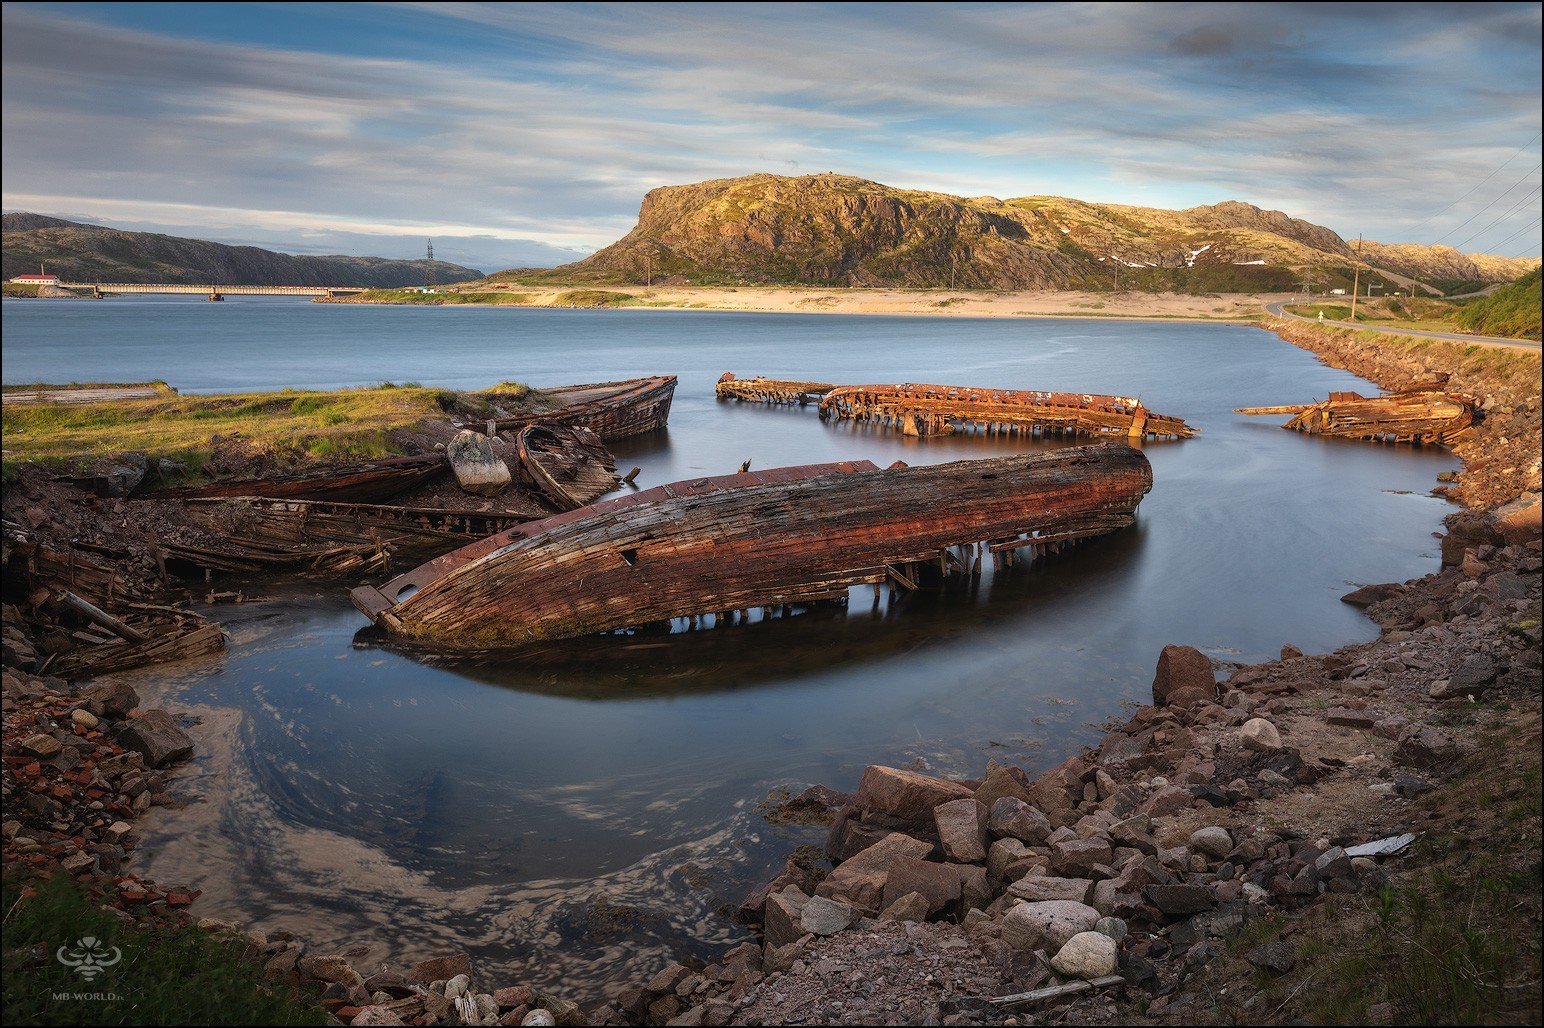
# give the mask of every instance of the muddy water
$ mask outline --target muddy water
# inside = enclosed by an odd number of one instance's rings
[[[5,304],[5,381],[166,379],[187,390],[358,385],[386,379],[470,387],[509,377],[543,385],[672,371],[682,378],[668,432],[618,446],[621,466],[642,466],[641,486],[702,474],[847,458],[932,462],[1008,451],[1015,444],[979,439],[916,440],[819,422],[811,411],[717,404],[711,387],[722,370],[845,382],[907,380],[1133,394],[1204,429],[1200,439],[1147,445],[1157,481],[1133,529],[1085,548],[1071,559],[876,608],[860,593],[847,609],[665,639],[589,640],[498,663],[430,665],[377,646],[344,596],[348,581],[263,587],[272,602],[213,611],[231,630],[230,654],[215,666],[141,678],[142,693],[198,716],[199,755],[180,785],[196,802],[148,818],[142,873],[203,886],[202,912],[299,932],[326,949],[361,946],[398,960],[464,947],[498,977],[561,984],[580,996],[741,934],[718,910],[816,829],[771,824],[761,815],[768,790],[814,782],[852,784],[863,764],[879,760],[970,776],[994,756],[1040,769],[1100,734],[1093,727],[1146,695],[1158,649],[1168,641],[1190,642],[1225,660],[1261,660],[1288,641],[1313,651],[1373,637],[1371,624],[1336,599],[1355,583],[1405,578],[1433,570],[1442,503],[1427,496],[1437,473],[1457,465],[1449,454],[1311,439],[1229,413],[1234,406],[1280,403],[1368,385],[1259,330],[1227,326],[1096,322],[348,307],[234,298],[220,305],[178,300]]]

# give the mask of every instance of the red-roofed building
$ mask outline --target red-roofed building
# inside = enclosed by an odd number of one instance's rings
[[[13,277],[10,281],[14,283],[42,285],[58,285],[60,280],[57,275],[39,273],[37,274],[25,274]]]

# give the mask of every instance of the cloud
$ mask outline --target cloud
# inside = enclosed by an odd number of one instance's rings
[[[910,187],[1004,196],[1045,193],[1181,207],[1231,197],[1280,207],[1348,232],[1400,239],[1539,133],[1539,10],[1536,4],[1448,5],[771,5],[453,4],[285,8],[285,32],[223,22],[216,7],[163,31],[123,6],[70,17],[49,8],[10,4],[4,8],[4,204],[13,209],[47,196],[56,210],[92,210],[102,217],[325,241],[407,240],[426,234],[508,242],[483,253],[564,255],[601,246],[630,229],[642,194],[654,186],[761,171],[842,171]],[[1422,230],[1434,238],[1491,199],[1486,189]],[[349,17],[358,31],[335,31]]]

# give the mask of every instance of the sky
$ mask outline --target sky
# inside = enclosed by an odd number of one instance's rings
[[[1237,198],[1374,240],[1453,244],[1467,252],[1540,253],[1541,5],[1523,4],[264,4],[5,4],[3,10],[3,208],[305,253],[419,256],[431,236],[439,258],[485,270],[571,261],[627,233],[649,188],[743,174],[840,172],[902,187],[1004,197],[1045,194],[1174,208]]]

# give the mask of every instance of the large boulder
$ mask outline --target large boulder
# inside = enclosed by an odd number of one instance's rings
[[[918,822],[931,820],[934,808],[941,804],[972,796],[971,790],[957,783],[910,771],[871,764],[864,770],[854,802],[862,811],[882,813],[905,821]]]
[[[1444,567],[1461,567],[1467,549],[1505,544],[1492,516],[1480,511],[1464,510],[1449,516],[1446,520],[1448,529],[1441,542],[1441,562]]]
[[[1065,943],[1051,960],[1051,968],[1065,977],[1093,980],[1115,973],[1118,959],[1116,941],[1108,935],[1095,931],[1088,931],[1076,934]]]
[[[1031,796],[1030,780],[1020,767],[1000,764],[995,760],[990,760],[982,783],[975,792],[975,798],[990,810],[1001,799],[1010,797],[1027,803]]]
[[[957,863],[978,863],[985,860],[987,843],[987,808],[973,797],[965,797],[938,805],[933,812],[940,841],[947,859]]]
[[[962,880],[954,865],[937,863],[909,856],[898,856],[890,862],[879,909],[886,909],[909,893],[919,893],[928,900],[929,914],[935,914],[961,898]]]
[[[835,868],[818,886],[817,895],[845,902],[871,915],[880,911],[892,861],[900,857],[923,858],[933,850],[932,844],[900,833],[892,833]]]
[[[1215,676],[1209,658],[1193,647],[1170,644],[1165,646],[1161,652],[1152,686],[1153,701],[1156,706],[1186,706],[1203,701],[1216,701],[1217,695]]]
[[[991,805],[989,812],[988,827],[991,832],[1002,837],[1010,837],[1030,843],[1043,843],[1053,830],[1049,820],[1039,810],[1020,799],[1012,796],[1002,796]]]
[[[147,766],[160,767],[187,756],[193,751],[194,742],[178,725],[174,719],[166,710],[152,709],[141,712],[139,716],[125,723],[118,733],[118,742],[127,749],[141,754]]]
[[[764,938],[767,945],[774,948],[793,943],[808,931],[803,926],[803,913],[811,899],[796,886],[790,885],[781,892],[769,896],[765,907],[764,920]]]
[[[1101,915],[1092,907],[1077,901],[1024,902],[1012,908],[1003,919],[1001,930],[1003,941],[1018,950],[1044,949],[1056,953],[1077,934],[1093,930]]]
[[[448,445],[446,454],[460,486],[465,491],[472,494],[490,496],[499,494],[507,488],[513,478],[505,461],[495,453],[487,436],[468,430],[461,430]]]
[[[1497,529],[1506,545],[1522,545],[1540,538],[1544,531],[1544,505],[1538,492],[1522,496],[1495,511]]]

